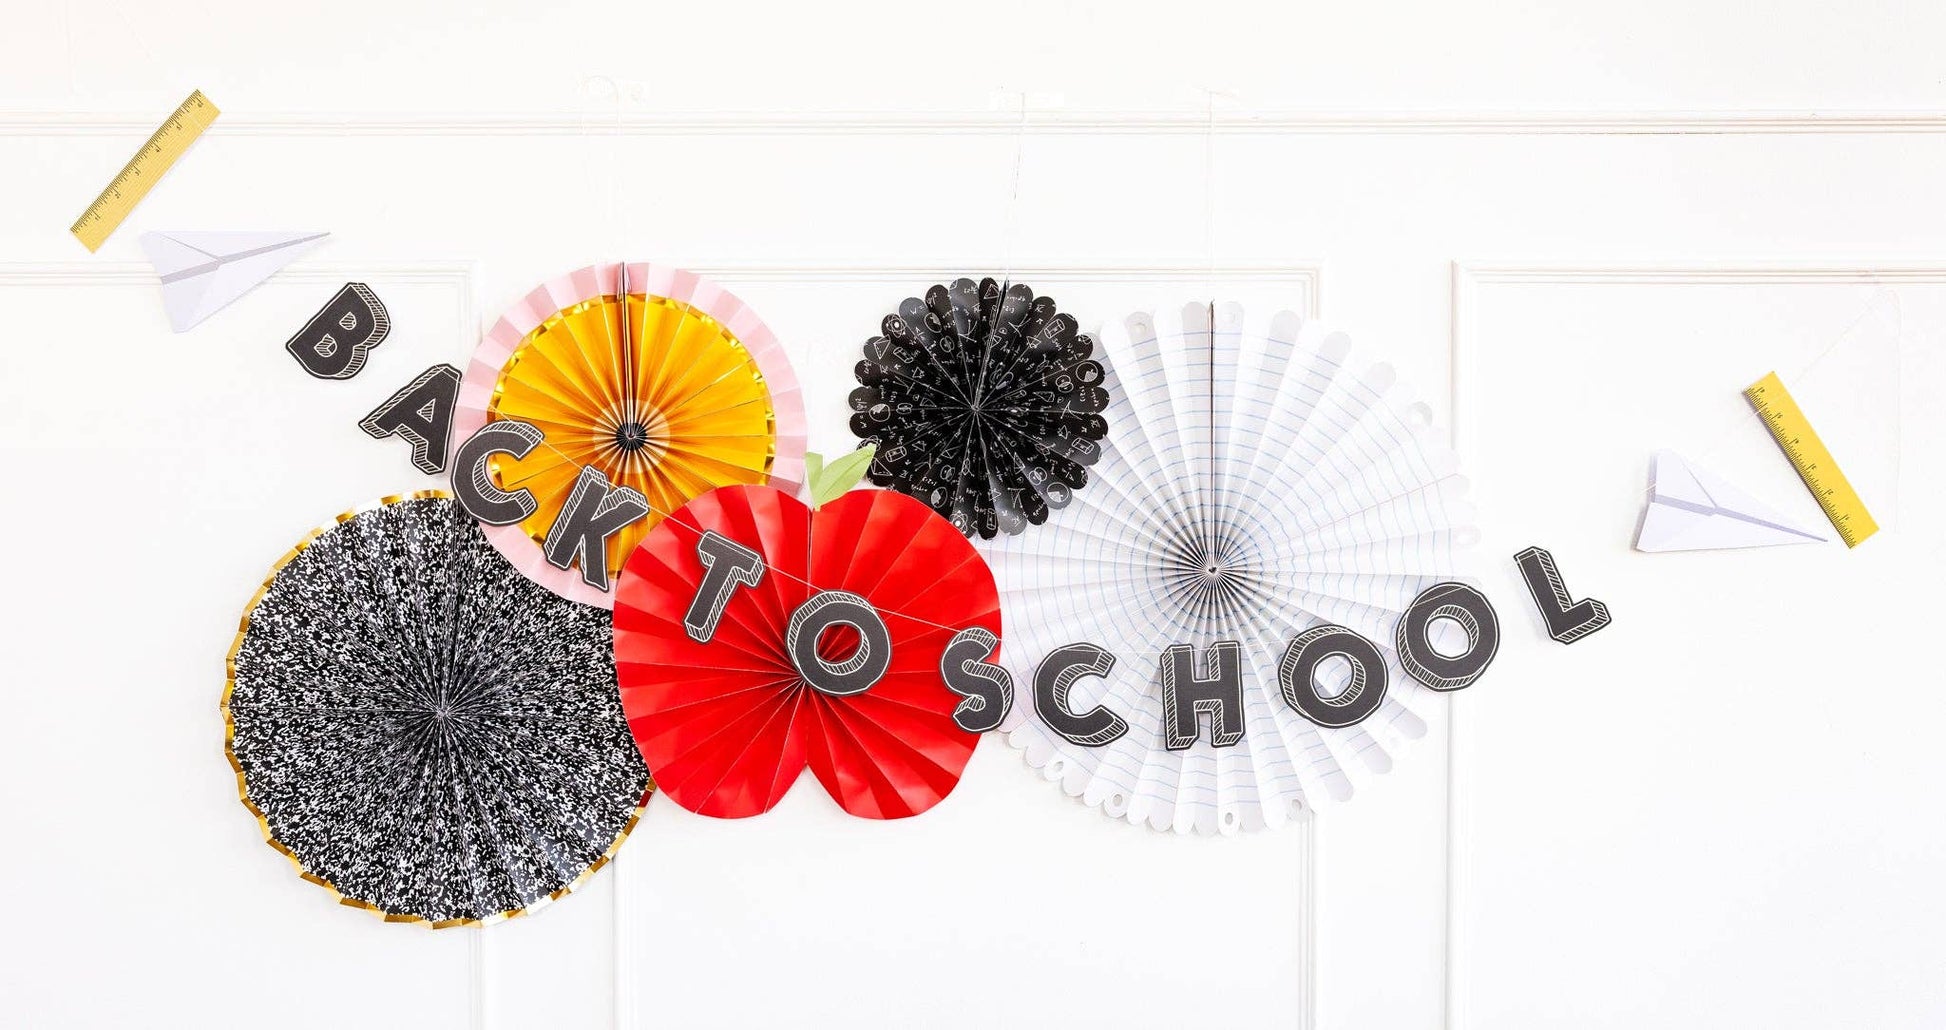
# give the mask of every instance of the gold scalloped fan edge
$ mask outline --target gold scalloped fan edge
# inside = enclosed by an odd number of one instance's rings
[[[267,576],[246,604],[239,628],[226,657],[226,681],[220,704],[225,730],[224,754],[236,778],[238,799],[255,820],[265,843],[291,863],[302,879],[327,891],[341,905],[369,912],[389,923],[422,924],[436,930],[467,926],[490,926],[535,912],[579,889],[612,860],[640,821],[656,788],[652,779],[630,817],[609,847],[568,883],[523,906],[481,917],[436,920],[409,913],[391,912],[369,902],[349,896],[324,877],[308,870],[296,854],[276,837],[264,812],[251,799],[246,775],[234,753],[235,724],[230,705],[236,678],[235,660],[251,624],[251,616],[275,580],[279,572],[325,532],[364,513],[402,501],[453,497],[447,490],[431,489],[387,496],[338,514],[330,523],[316,527],[274,563]]]

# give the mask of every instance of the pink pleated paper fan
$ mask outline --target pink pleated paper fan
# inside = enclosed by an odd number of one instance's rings
[[[521,459],[502,453],[488,460],[488,475],[500,489],[531,491],[539,507],[526,519],[507,526],[482,526],[488,539],[519,571],[563,597],[604,608],[613,606],[612,587],[630,553],[661,519],[712,488],[741,484],[767,485],[794,492],[803,481],[806,432],[800,385],[782,345],[755,312],[732,293],[692,273],[651,263],[591,265],[539,286],[510,308],[483,337],[464,373],[455,418],[455,442],[463,442],[489,422],[514,419],[542,429],[545,441]],[[584,467],[599,469],[611,485],[632,487],[646,497],[651,513],[608,539],[607,590],[592,586],[581,568],[551,565],[540,546]]]

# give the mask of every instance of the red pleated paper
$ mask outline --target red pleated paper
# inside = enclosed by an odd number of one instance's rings
[[[956,631],[978,625],[1000,635],[1000,613],[994,581],[984,561],[959,531],[917,499],[884,490],[854,490],[814,511],[794,497],[766,486],[734,486],[707,492],[658,524],[629,559],[618,582],[614,615],[615,654],[624,712],[660,792],[692,812],[724,818],[748,817],[773,808],[807,765],[847,813],[867,818],[900,818],[926,811],[953,790],[979,739],[951,721],[960,697],[944,686],[939,669],[942,650]],[[845,590],[870,600],[888,628],[893,653],[886,676],[861,694],[839,697],[816,691],[801,679],[785,651],[785,633],[793,611],[820,590]],[[705,573],[696,545],[704,531],[713,531],[763,555],[767,568],[759,585],[736,587],[710,642],[691,640],[682,623]],[[842,659],[857,643],[834,632],[820,643],[827,657]]]

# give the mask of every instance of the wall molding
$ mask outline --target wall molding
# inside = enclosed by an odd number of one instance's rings
[[[1318,861],[1318,821],[1315,811],[1307,810],[1289,826],[1260,832],[1296,836],[1302,860],[1297,864],[1299,919],[1297,930],[1299,966],[1293,973],[1292,1024],[1295,1030],[1315,1030],[1318,1024],[1317,957],[1318,910],[1316,888]],[[645,1025],[641,987],[636,980],[650,970],[641,963],[636,935],[652,932],[652,928],[638,925],[625,906],[636,890],[630,886],[633,864],[625,848],[610,864],[605,874],[615,878],[612,950],[615,974],[612,1004],[614,1030],[632,1030]],[[1098,812],[1084,811],[1071,800],[1053,792],[1050,803],[1073,809],[1073,818],[1105,818]],[[1139,826],[1122,826],[1140,833],[1158,832]],[[1023,762],[1019,771],[1023,774],[1031,772]],[[793,790],[813,789],[799,783]],[[1220,846],[1220,839],[1202,842]]]
[[[332,286],[358,280],[379,285],[428,285],[449,287],[455,291],[454,319],[462,334],[461,343],[469,353],[483,329],[479,314],[477,262],[460,259],[437,259],[418,261],[306,261],[301,259],[271,275],[265,282],[271,284]],[[101,286],[141,286],[159,290],[156,271],[144,261],[78,261],[0,262],[0,285],[78,287]]]
[[[1033,265],[1012,267],[1006,274],[1014,280],[1034,284],[1121,282],[1174,287],[1188,296],[1205,284],[1283,285],[1304,292],[1302,316],[1320,318],[1323,265],[1314,261],[1271,264],[1236,264],[1220,265],[1160,264]],[[945,260],[905,264],[869,265],[815,264],[697,264],[687,269],[729,287],[774,283],[793,285],[829,285],[881,283],[901,289],[915,289],[919,284],[949,280],[984,268],[997,269],[999,265]],[[450,285],[460,293],[459,323],[473,336],[487,328],[480,318],[478,262],[464,259],[433,259],[421,261],[298,261],[274,274],[266,282],[304,285],[367,281],[376,283]],[[0,262],[0,284],[70,286],[155,285],[156,273],[146,261]]]
[[[1476,319],[1480,290],[1493,286],[1647,286],[1670,287],[1855,286],[1946,286],[1946,262],[1859,259],[1806,262],[1752,261],[1668,261],[1453,260],[1451,267],[1449,306],[1449,406],[1452,441],[1456,450],[1470,443],[1470,409],[1462,409],[1461,394],[1471,377],[1470,360],[1480,341]],[[1473,876],[1467,857],[1471,852],[1463,769],[1470,752],[1461,728],[1465,718],[1449,706],[1447,728],[1447,866],[1445,928],[1445,1027],[1449,1030],[1467,1030],[1467,929],[1462,902]]]
[[[206,131],[213,135],[285,138],[361,136],[493,137],[574,136],[888,136],[1135,135],[1139,136],[1360,135],[1419,136],[1647,135],[1821,135],[1946,133],[1946,110],[1716,110],[1684,111],[1632,110],[1532,111],[1353,110],[1201,112],[1029,110],[1024,120],[1018,112],[712,112],[622,113],[596,111],[490,115],[447,113],[381,115],[323,112],[226,113]],[[0,137],[145,136],[152,132],[161,113],[40,111],[0,112]]]
[[[1476,331],[1472,322],[1481,288],[1496,285],[1578,285],[1699,287],[1801,285],[1863,286],[1946,285],[1946,261],[1927,262],[1903,258],[1791,262],[1754,260],[1668,261],[1453,260],[1449,286],[1449,412],[1455,449],[1463,444],[1461,394],[1469,372],[1465,360]]]
[[[1471,323],[1481,288],[1494,285],[1619,285],[1651,286],[1876,285],[1884,287],[1946,284],[1946,262],[1926,262],[1903,259],[1812,260],[1803,262],[1752,260],[1671,261],[1453,260],[1449,286],[1449,410],[1454,448],[1464,445],[1461,395],[1469,373],[1465,359],[1475,330]]]
[[[943,260],[893,265],[769,264],[727,265],[688,265],[688,270],[726,285],[778,282],[794,284],[831,284],[882,283],[903,287],[923,280],[940,281],[971,274],[1005,274],[1014,281],[1057,284],[1119,282],[1194,287],[1214,281],[1218,283],[1284,284],[1307,288],[1311,305],[1315,310],[1324,270],[1319,262],[1290,262],[1271,264],[1114,264],[1015,265],[1003,268],[1002,263]]]
[[[273,274],[266,282],[305,284],[341,283],[366,278],[387,282],[400,283],[471,284],[476,272],[475,262],[463,260],[345,262],[299,260]],[[0,282],[16,285],[38,284],[68,286],[155,284],[157,277],[153,266],[143,261],[76,261],[0,262]]]
[[[1320,317],[1323,271],[1321,262],[1244,265],[1113,264],[1013,266],[1009,277],[1029,284],[1134,283],[1196,287],[1207,284],[1280,284],[1304,291],[1303,314],[1307,319]],[[948,280],[984,267],[961,260],[890,265],[751,264],[686,266],[690,270],[728,286],[759,284],[881,284],[892,290],[912,290],[925,283]],[[611,1004],[616,1030],[639,1027],[644,1012],[640,935],[649,932],[635,912],[637,889],[631,885],[635,861],[625,849],[608,868],[615,879],[611,953],[615,972]],[[1292,977],[1295,986],[1292,1007],[1296,1030],[1312,1030],[1317,1024],[1317,959],[1318,913],[1316,886],[1318,859],[1317,820],[1309,813],[1295,825],[1276,832],[1298,834],[1301,859],[1297,864],[1299,915],[1295,931],[1300,959]],[[1100,818],[1099,814],[1078,814],[1075,818]],[[1056,796],[1053,805],[1067,801]]]
[[[1319,287],[1323,270],[1320,262],[1302,261],[1267,264],[1113,264],[1015,265],[1005,271],[1014,279],[1068,283],[1113,281],[1194,286],[1213,279],[1220,282],[1281,283]],[[828,284],[888,281],[902,283],[916,279],[959,276],[985,269],[991,274],[1000,274],[999,264],[945,259],[934,261],[876,265],[748,263],[683,265],[688,270],[726,285],[765,282]],[[477,262],[469,259],[435,259],[415,261],[310,261],[301,259],[274,274],[269,281],[294,282],[323,282],[335,279],[367,277],[395,282],[443,282],[472,280],[477,274]],[[67,261],[0,261],[0,280],[15,283],[38,282],[59,285],[89,285],[156,280],[153,267],[144,261],[75,260]]]
[[[1208,284],[1271,284],[1304,291],[1301,315],[1319,317],[1323,269],[1318,262],[1243,265],[1119,264],[1014,266],[1010,277],[1032,284],[1135,283],[1177,287],[1187,292]],[[389,284],[427,284],[453,287],[457,295],[454,316],[461,328],[467,353],[484,327],[480,316],[478,263],[464,259],[296,261],[268,279],[271,284],[331,286],[362,280],[382,289]],[[689,269],[731,287],[758,284],[882,284],[893,291],[908,291],[981,268],[959,260],[889,265],[766,264],[693,265]],[[639,935],[648,932],[639,915],[640,891],[634,884],[636,859],[625,848],[604,873],[613,879],[608,947],[611,972],[610,1018],[616,1028],[638,1026],[646,1011]],[[1297,945],[1300,965],[1292,971],[1294,1021],[1299,1030],[1311,1030],[1317,1023],[1317,823],[1309,816],[1281,832],[1299,834]],[[145,261],[64,260],[47,262],[0,262],[0,285],[76,287],[157,287],[155,270]],[[499,1025],[487,986],[503,971],[494,941],[495,930],[474,928],[467,932],[465,1026],[482,1030]],[[1074,818],[1101,818],[1080,812]]]
[[[460,260],[371,262],[299,261],[274,273],[266,282],[293,285],[335,286],[350,281],[366,281],[379,286],[417,284],[451,287],[457,295],[453,316],[469,349],[479,334],[475,262]],[[0,286],[111,287],[138,287],[153,291],[158,290],[156,270],[145,261],[76,261],[0,262]],[[477,927],[447,931],[466,935],[464,1023],[471,1030],[485,1030],[491,1024],[486,989],[492,963],[489,929]],[[162,319],[159,297],[155,300],[158,323]],[[302,312],[293,312],[294,319],[303,317]]]
[[[1318,1023],[1317,944],[1319,921],[1316,887],[1318,858],[1318,821],[1314,810],[1307,810],[1296,826],[1275,832],[1297,833],[1301,835],[1300,848],[1303,860],[1298,871],[1298,896],[1301,913],[1298,944],[1300,955],[1300,965],[1297,971],[1297,997],[1293,1006],[1297,1015],[1296,1030],[1315,1030]]]
[[[1456,261],[1452,265],[1454,287],[1469,290],[1488,284],[1547,284],[1715,286],[1722,285],[1782,285],[1933,284],[1946,277],[1946,262],[1904,259],[1860,260],[1807,262],[1769,261],[1650,262]]]

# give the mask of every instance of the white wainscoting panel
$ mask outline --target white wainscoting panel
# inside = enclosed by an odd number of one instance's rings
[[[464,12],[362,0],[303,15],[234,0],[187,8],[90,1],[13,6],[0,91],[0,293],[10,333],[0,348],[0,692],[0,877],[14,897],[0,953],[0,1025],[91,1027],[417,1026],[496,1030],[721,1026],[1216,1026],[1490,1030],[1569,1027],[1946,1026],[1946,889],[1938,878],[1941,696],[1925,658],[1944,539],[1935,390],[1946,374],[1946,91],[1935,58],[1946,7],[1567,0],[1544,11],[1446,4],[1026,3],[933,12],[901,0],[656,6],[485,0]],[[765,819],[712,823],[658,802],[612,868],[548,911],[484,931],[424,931],[335,906],[259,840],[221,755],[221,666],[241,608],[271,562],[313,525],[362,500],[424,485],[398,442],[367,439],[356,420],[430,363],[463,360],[484,324],[541,279],[626,256],[710,273],[750,300],[787,343],[807,386],[814,447],[849,447],[842,406],[859,345],[899,299],[949,275],[1012,271],[1094,326],[1139,307],[1224,296],[1318,315],[1394,366],[1453,428],[1489,536],[1474,564],[1507,629],[1503,654],[1388,777],[1298,829],[1240,841],[1182,840],[1112,823],[1040,781],[1000,740],[983,744],[954,797],[923,819],[883,826],[845,817],[808,782]],[[1692,556],[1631,553],[1650,453],[1672,445],[1813,522],[1817,513],[1735,395],[1764,370],[1829,372],[1812,357],[1889,291],[1906,337],[1886,436],[1857,460],[1895,458],[1888,531],[1864,546]],[[170,334],[135,239],[146,229],[328,229],[329,242],[190,334]],[[174,102],[197,86],[225,113],[96,256],[66,228]],[[369,282],[393,311],[395,332],[350,383],[309,379],[281,344],[342,282]],[[1509,556],[1529,543],[1552,547],[1572,588],[1609,602],[1616,624],[1569,648],[1541,637]]]
[[[1934,741],[1946,709],[1922,655],[1935,635],[1928,586],[1946,573],[1939,528],[1946,513],[1946,473],[1930,398],[1946,372],[1946,267],[1880,262],[1810,264],[1462,263],[1454,266],[1460,438],[1486,500],[1487,589],[1501,608],[1506,641],[1492,671],[1452,711],[1454,824],[1451,894],[1451,1026],[1928,1026],[1946,1007],[1936,861],[1946,834],[1928,812],[1946,763]],[[1738,391],[1773,369],[1795,390],[1884,528],[1865,544],[1646,554],[1631,551],[1653,450],[1672,447],[1817,532],[1831,529]],[[1545,638],[1509,556],[1533,544],[1550,548],[1572,592],[1608,604],[1614,624],[1566,648]],[[1902,346],[1860,324],[1889,308],[1903,330]],[[1863,391],[1878,413],[1847,411],[1846,397]]]

